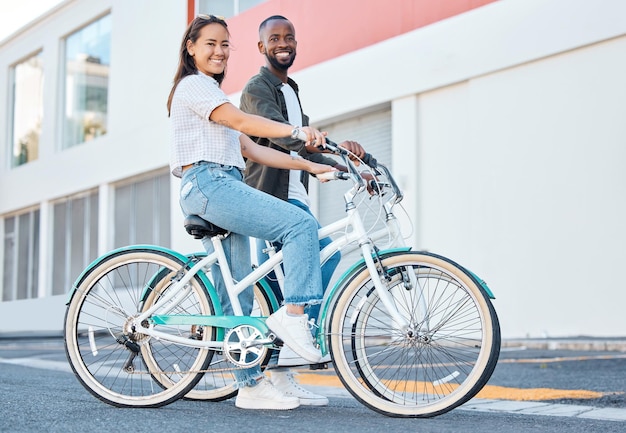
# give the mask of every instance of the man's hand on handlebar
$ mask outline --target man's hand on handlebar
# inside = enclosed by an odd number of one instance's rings
[[[336,146],[343,148],[349,152],[348,156],[357,166],[360,164],[360,160],[367,154],[365,150],[357,141],[345,140]],[[312,145],[306,144],[306,150],[310,153],[327,153],[330,152],[323,147],[325,146],[316,145]]]
[[[365,181],[367,188],[368,191],[370,195],[375,195],[376,193],[375,189],[377,188],[376,183],[377,179],[376,178],[371,172],[367,171],[361,171],[360,174],[361,176]]]
[[[346,149],[349,153],[348,157],[352,161],[358,166],[360,164],[360,160],[365,156],[366,152],[362,146],[358,142],[354,141],[347,140],[339,143],[339,147]]]

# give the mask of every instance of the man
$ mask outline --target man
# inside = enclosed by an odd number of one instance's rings
[[[275,15],[264,20],[259,27],[259,52],[265,57],[266,65],[262,67],[259,74],[251,78],[243,89],[240,101],[240,110],[277,121],[299,126],[308,126],[309,120],[302,110],[298,94],[298,86],[287,74],[295,59],[297,42],[295,36],[295,30],[291,22],[283,16]],[[307,190],[309,173],[292,170],[276,169],[247,160],[245,182],[254,187],[291,203],[311,214]],[[272,369],[272,383],[286,394],[299,397],[301,405],[312,405],[323,406],[328,404],[328,398],[314,394],[298,385],[290,371],[284,367],[299,365],[307,363],[285,346],[281,350],[277,364],[278,368]],[[287,153],[297,154],[313,161],[330,165],[342,171],[347,170],[335,160],[325,156],[318,149],[305,147],[303,142],[289,138],[283,139],[271,139],[251,137],[257,143]],[[326,289],[341,257],[338,252],[322,266],[322,285]],[[361,159],[366,153],[359,144],[353,141],[345,141],[339,144]],[[265,240],[257,240],[257,252],[259,263],[265,262],[269,256],[262,250],[266,248]],[[308,309],[309,318],[318,320],[319,306],[313,306]],[[330,238],[320,239],[320,250],[331,242]],[[276,283],[272,288],[275,292],[280,290]]]

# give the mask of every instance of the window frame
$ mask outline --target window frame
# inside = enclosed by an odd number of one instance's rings
[[[53,253],[51,263],[52,267],[50,277],[50,295],[56,295],[66,294],[81,271],[97,258],[99,243],[99,230],[101,222],[99,216],[100,194],[98,189],[90,189],[73,195],[64,197],[51,203],[51,220],[52,231],[49,235]],[[82,234],[80,250],[73,248],[76,240],[73,236],[76,230],[71,230],[78,224],[82,224],[81,230]],[[79,220],[75,220],[74,208],[79,201],[83,201],[83,211]],[[56,234],[60,231],[62,225],[64,237],[62,246],[57,244]],[[76,255],[80,255],[82,262],[78,268],[73,270],[73,259]],[[64,218],[62,222],[57,221],[58,212],[60,204],[66,206],[63,210]],[[58,279],[55,272],[62,267],[62,277]],[[57,279],[62,280],[59,287]],[[59,254],[64,254],[61,260]]]
[[[43,48],[38,48],[13,63],[9,67],[9,82],[7,104],[7,118],[6,143],[8,144],[5,150],[7,157],[7,165],[10,170],[15,169],[27,164],[38,159],[40,150],[39,146],[41,138],[44,114],[44,91],[45,81],[43,57]],[[17,77],[17,67],[36,57],[39,57],[41,62],[41,76],[39,81],[40,93],[38,102],[40,106],[38,107],[40,124],[39,126],[37,148],[37,157],[31,160],[27,160],[22,163],[16,163],[15,148],[15,137],[16,105],[17,97],[16,93]]]
[[[146,243],[159,245],[165,247],[171,247],[172,238],[171,233],[171,174],[168,168],[148,172],[113,184],[113,197],[112,204],[114,213],[112,226],[114,230],[111,237],[112,247],[117,248],[129,244]],[[136,186],[150,180],[152,184],[152,198],[157,196],[157,201],[153,201],[151,206],[154,224],[151,228],[151,234],[150,239],[143,239],[137,240],[137,228],[141,223],[138,219],[137,209],[124,209],[123,214],[120,208],[120,188],[128,189],[130,196],[127,202],[137,205],[138,201],[132,197],[137,193]],[[165,185],[166,191],[154,189],[156,184],[159,188]],[[127,236],[119,236],[122,229]],[[161,239],[164,235],[168,239]]]
[[[211,2],[213,0],[194,0],[194,6],[196,14],[211,14],[221,16],[223,16],[227,19],[238,15],[243,12],[259,5],[267,1],[268,0],[258,0],[257,3],[252,6],[246,7],[243,9],[241,9],[241,0],[226,0],[226,3],[230,3],[232,5],[232,9],[228,12],[226,12],[220,9],[216,10],[205,10],[204,5]]]
[[[41,266],[39,261],[41,230],[41,209],[37,207],[31,207],[3,217],[2,231],[3,241],[3,253],[2,270],[3,280],[0,289],[0,302],[10,302],[20,300],[39,298],[38,284],[39,274]],[[21,253],[21,218],[28,215],[28,234],[25,242],[27,246],[26,263],[26,272],[21,273],[20,269],[24,264],[24,257]],[[10,235],[13,239],[14,248],[10,249],[12,262],[8,263],[8,253],[7,242]],[[12,234],[7,233],[7,222],[10,218],[14,220]],[[23,282],[25,277],[25,297],[20,297],[20,288]]]
[[[112,40],[112,14],[111,10],[107,10],[92,19],[73,29],[61,37],[59,41],[59,68],[58,85],[59,93],[58,95],[61,108],[58,112],[57,119],[57,124],[59,125],[57,138],[58,150],[62,151],[70,149],[74,147],[83,145],[98,138],[94,137],[90,139],[78,142],[68,145],[68,117],[67,113],[68,107],[68,70],[67,45],[68,39],[98,22],[103,19],[108,17],[111,21],[111,30],[109,42],[109,50],[108,55],[111,56]],[[108,135],[109,116],[110,86],[110,71],[111,65],[109,61],[108,67],[109,71],[107,77],[107,89],[106,93],[107,105],[105,115],[105,131],[103,135]]]

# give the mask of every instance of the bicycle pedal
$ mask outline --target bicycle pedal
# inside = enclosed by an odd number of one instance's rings
[[[329,369],[328,364],[329,363],[319,363],[315,364],[310,364],[309,367],[310,370],[322,370]]]

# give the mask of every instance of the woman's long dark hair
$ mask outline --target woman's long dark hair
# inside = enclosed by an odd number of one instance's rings
[[[167,103],[168,115],[170,115],[172,99],[178,83],[186,76],[196,74],[197,70],[193,57],[189,53],[187,49],[187,41],[195,43],[199,36],[201,29],[205,26],[212,23],[217,23],[223,26],[228,32],[227,24],[223,18],[212,15],[199,15],[188,26],[183,37],[179,51],[179,64],[173,82],[173,86],[170,92]],[[220,85],[225,77],[225,70],[223,73],[212,76]]]

